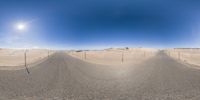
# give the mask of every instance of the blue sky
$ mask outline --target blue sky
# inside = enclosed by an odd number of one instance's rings
[[[114,47],[146,47],[161,48],[184,47],[200,47],[200,1],[196,0],[0,0],[0,47],[22,48],[31,47],[75,49],[101,48]],[[27,29],[23,31],[16,30],[16,23],[27,23]]]

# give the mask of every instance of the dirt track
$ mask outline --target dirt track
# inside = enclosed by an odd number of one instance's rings
[[[72,57],[60,52],[53,55],[47,60],[29,69],[31,73],[28,76],[26,70],[10,71],[0,71],[0,100],[11,99],[17,99],[21,100],[26,99],[30,100],[45,99],[56,99],[60,100],[64,99],[69,100],[200,100],[200,70],[190,68],[170,58],[161,52],[154,57],[143,63],[138,65],[122,66],[107,66],[87,63],[78,59]]]

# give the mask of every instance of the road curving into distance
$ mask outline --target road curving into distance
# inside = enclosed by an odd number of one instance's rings
[[[62,52],[59,52],[54,54],[47,60],[29,69],[30,73],[28,75],[25,69],[21,70],[11,70],[7,71],[3,70],[0,71],[0,100],[8,100],[12,99],[23,100],[41,100],[45,99],[56,100],[109,100],[200,100],[200,70],[191,68],[184,65],[172,59],[166,55],[162,52],[160,52],[155,56],[148,60],[140,64],[135,65],[123,66],[110,66],[93,64],[79,60],[81,59],[74,58]]]

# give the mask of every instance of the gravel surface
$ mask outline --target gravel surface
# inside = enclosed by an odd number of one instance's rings
[[[165,55],[163,52],[158,53],[156,56],[140,64],[134,65],[128,65],[110,66],[94,64],[88,63],[72,57],[62,52],[58,52],[53,55],[47,60],[39,64],[34,67],[29,68],[30,74],[27,74],[25,69],[16,71],[12,70],[8,71],[0,71],[0,100],[8,100],[12,99],[23,100],[86,100],[200,100],[200,70],[185,66],[185,65],[178,62]]]

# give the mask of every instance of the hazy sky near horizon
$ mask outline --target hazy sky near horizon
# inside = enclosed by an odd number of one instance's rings
[[[154,47],[159,48],[182,47],[200,47],[200,0],[0,0],[0,47],[10,47],[17,48],[32,47],[55,48],[64,48],[68,49],[75,48],[95,48],[118,47]],[[17,30],[15,26],[19,23],[26,23],[26,29],[22,31]]]

